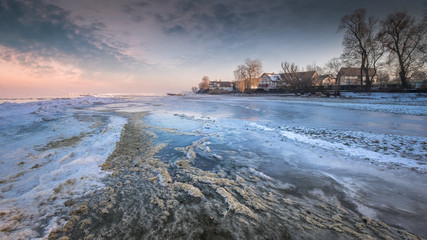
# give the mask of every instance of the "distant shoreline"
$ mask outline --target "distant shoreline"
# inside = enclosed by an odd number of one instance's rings
[[[310,93],[297,93],[286,91],[267,91],[253,90],[246,92],[238,92],[234,91],[230,92],[220,91],[216,91],[216,89],[205,92],[198,92],[194,94],[209,95],[248,95],[246,96],[255,95],[266,95],[271,96],[269,95],[292,96],[306,96],[329,97],[338,97],[340,95],[334,94],[335,90],[321,91],[314,91]],[[359,94],[384,93],[395,94],[402,94],[413,93],[417,94],[421,93],[427,93],[427,89],[409,89],[405,90],[399,89],[400,90],[394,89],[389,90],[380,90],[362,91],[344,90],[340,90],[340,94],[344,94],[348,93]]]

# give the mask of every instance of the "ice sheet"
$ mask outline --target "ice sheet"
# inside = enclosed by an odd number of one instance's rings
[[[0,121],[1,131],[0,140],[2,147],[0,154],[1,191],[0,196],[0,225],[2,229],[0,233],[0,238],[5,239],[34,239],[47,236],[51,228],[63,224],[60,216],[64,214],[64,202],[76,198],[93,190],[104,186],[101,180],[107,173],[100,170],[99,166],[111,153],[120,137],[121,130],[126,122],[125,118],[118,116],[101,115],[95,116],[84,111],[80,108],[117,101],[113,99],[86,98],[64,100],[63,99],[44,102],[17,104],[1,104]]]
[[[182,231],[183,236],[204,236],[230,238],[240,233],[252,234],[261,233],[272,238],[278,238],[290,234],[302,238],[315,236],[348,238],[364,234],[360,224],[368,228],[372,219],[389,225],[380,229],[396,236],[400,233],[393,227],[406,229],[423,237],[427,234],[422,223],[426,221],[427,203],[427,134],[426,99],[424,95],[352,95],[341,98],[318,98],[271,96],[214,96],[196,95],[184,96],[107,98],[87,97],[20,104],[8,103],[0,104],[0,188],[0,237],[6,239],[46,237],[52,230],[63,237],[71,232],[61,231],[70,221],[71,208],[63,205],[70,200],[78,202],[90,200],[98,210],[88,210],[92,224],[81,218],[75,228],[85,225],[87,231],[98,236],[113,237],[125,228],[128,237],[139,231],[135,226],[146,228],[145,237],[170,237],[167,231]],[[94,192],[104,188],[112,193],[109,204]],[[103,171],[99,167],[107,158],[121,166]],[[74,238],[84,237],[84,231],[74,231]],[[119,211],[123,218],[110,217]],[[373,222],[372,226],[379,228],[384,225]],[[262,226],[261,230],[247,226]],[[202,231],[216,228],[208,233]],[[120,137],[126,132],[123,142]]]

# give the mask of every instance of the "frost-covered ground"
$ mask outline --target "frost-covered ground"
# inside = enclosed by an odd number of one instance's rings
[[[23,103],[0,103],[0,239],[15,239],[59,238],[68,239],[207,239],[395,239],[426,238],[427,204],[427,96],[423,94],[345,94],[343,98],[316,98],[281,96],[208,96],[201,95],[154,97],[105,98],[90,97]]]

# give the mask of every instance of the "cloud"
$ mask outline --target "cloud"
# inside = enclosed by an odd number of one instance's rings
[[[150,0],[138,0],[134,2],[134,5],[137,7],[146,7],[151,5]]]
[[[164,32],[167,34],[184,34],[186,32],[184,28],[180,25],[175,25],[175,26],[168,28],[164,29]]]
[[[100,22],[95,22],[85,25],[78,25],[74,23],[70,16],[70,12],[52,4],[47,4],[39,0],[4,0],[0,4],[0,44],[6,47],[16,49],[22,52],[33,53],[48,58],[59,58],[65,56],[72,58],[82,66],[100,67],[104,64],[111,65],[116,65],[121,62],[132,61],[132,58],[124,53],[127,45],[119,42],[111,42],[109,38],[101,32],[106,28],[105,24]]]
[[[204,1],[198,1],[186,0],[184,1],[178,1],[176,4],[177,11],[181,13],[179,14],[185,14],[191,12],[199,11],[200,9],[200,3]]]
[[[131,16],[132,21],[139,23],[147,19],[141,14],[140,9],[141,8],[143,8],[149,6],[150,4],[146,2],[135,2],[133,3],[125,3],[122,7],[122,11],[127,14]]]
[[[91,80],[97,79],[122,78],[127,74],[133,77],[133,81],[149,82],[166,72],[177,76],[188,74],[195,68],[201,75],[206,70],[214,72],[228,72],[224,79],[232,77],[232,68],[246,57],[260,58],[275,67],[285,57],[295,60],[311,61],[339,55],[341,44],[336,33],[340,18],[359,7],[367,6],[369,14],[373,13],[378,14],[391,8],[410,7],[426,0],[411,0],[411,5],[407,1],[391,0],[386,4],[380,0],[327,0],[323,1],[309,0],[172,0],[126,0],[122,1],[110,0],[75,0],[71,1],[57,0],[0,0],[0,50],[0,60],[9,61],[24,67],[34,74],[40,74],[52,71]],[[92,72],[101,72],[105,75],[94,76]],[[188,81],[191,77],[187,75],[183,81]]]
[[[259,1],[250,0],[243,2],[235,0],[221,1],[205,1],[183,0],[173,4],[163,1],[158,1],[151,6],[151,11],[155,13],[155,19],[162,29],[166,29],[165,34],[175,33],[175,26],[181,26],[185,31],[188,37],[197,37],[203,40],[208,40],[213,38],[223,40],[225,44],[230,44],[230,41],[240,41],[251,36],[259,35],[260,33],[269,34],[280,31],[284,24],[288,25],[286,13],[283,9],[286,5],[286,1],[269,0]]]
[[[53,77],[60,79],[77,79],[81,76],[83,71],[79,68],[71,64],[60,62],[53,58],[47,57],[42,56],[34,53],[28,52],[20,52],[16,50],[2,46],[0,44],[0,61],[5,61],[11,64],[18,65],[24,68],[21,69],[28,75],[35,77]]]

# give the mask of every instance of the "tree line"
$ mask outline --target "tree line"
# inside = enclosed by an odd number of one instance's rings
[[[421,21],[403,11],[398,11],[389,14],[383,19],[378,19],[373,16],[368,16],[366,9],[356,9],[352,14],[342,16],[337,32],[344,32],[343,44],[343,52],[339,58],[333,58],[326,63],[324,67],[319,67],[314,64],[306,67],[306,71],[316,71],[322,74],[328,74],[335,79],[335,86],[338,90],[341,84],[338,77],[339,70],[343,67],[357,67],[360,71],[360,87],[367,91],[371,90],[373,79],[377,78],[380,82],[388,82],[390,73],[399,79],[401,88],[406,89],[410,87],[409,80],[414,77],[427,78],[425,67],[427,60],[426,50],[427,46],[426,38],[427,28],[427,8]],[[249,89],[255,84],[263,72],[261,60],[248,58],[241,64],[236,67],[234,73],[237,89],[242,92]],[[293,63],[285,61],[281,63],[282,76],[281,87],[287,86],[298,91],[305,91],[311,88],[313,83],[298,77],[297,73],[304,70]],[[205,76],[203,81],[199,85],[199,89],[206,89],[210,86]],[[198,90],[193,86],[193,91]]]
[[[366,9],[357,9],[352,14],[344,16],[341,20],[338,30],[345,31],[343,42],[344,50],[341,59],[348,64],[360,66],[361,74],[361,85],[363,85],[362,76],[365,76],[365,87],[368,91],[372,85],[372,79],[377,75],[378,69],[381,65],[394,65],[396,73],[398,73],[402,89],[409,88],[409,80],[413,74],[423,67],[426,61],[426,44],[425,39],[427,24],[427,12],[422,21],[417,22],[415,18],[409,15],[404,10],[389,14],[384,20],[378,20],[372,16],[367,16]],[[369,68],[374,70],[373,74],[369,74]]]

